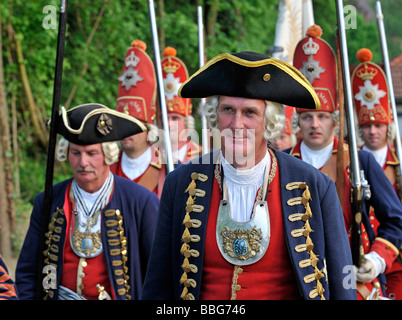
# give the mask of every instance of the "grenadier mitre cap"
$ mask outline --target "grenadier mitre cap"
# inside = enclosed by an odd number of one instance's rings
[[[116,110],[130,115],[146,123],[153,123],[155,117],[156,109],[155,103],[156,101],[156,78],[154,66],[152,60],[146,52],[146,44],[140,40],[134,40],[127,52],[125,58],[123,70],[122,74],[118,79],[120,83],[118,93]]]
[[[103,105],[95,103],[88,103],[66,110],[63,106],[59,115],[58,124],[58,133],[72,143],[80,145],[89,145],[106,142],[122,140],[127,137],[147,130],[144,124],[133,117],[109,108]]]
[[[390,104],[388,94],[388,88],[386,76],[380,66],[372,62],[372,53],[368,48],[363,48],[358,51],[356,56],[360,63],[354,70],[351,77],[352,89],[353,95],[358,121],[358,125],[362,126],[366,124],[379,123],[389,124],[391,120]]]
[[[313,25],[306,31],[306,37],[299,41],[295,49],[293,60],[293,65],[302,72],[312,85],[318,96],[321,103],[321,109],[317,111],[333,112],[338,109],[337,88],[337,64],[334,52],[328,43],[324,40],[320,38],[322,34],[322,29],[317,25]],[[299,113],[310,110],[303,110],[303,108],[297,108],[295,112]]]
[[[240,52],[234,54],[224,53],[217,56],[210,60],[199,70],[188,79],[179,89],[179,96],[191,98],[204,98],[216,95],[220,95],[256,99],[267,100],[296,107],[302,107],[314,109],[320,109],[320,102],[314,90],[309,82],[297,69],[283,61],[261,54],[253,52]]]
[[[191,115],[191,99],[187,98],[182,98],[178,96],[178,91],[180,87],[188,78],[188,72],[186,67],[183,61],[176,57],[177,52],[175,48],[170,47],[166,47],[163,53],[164,58],[161,60],[163,81],[164,87],[164,91],[166,99],[166,104],[168,113],[177,113],[186,116]]]
[[[285,120],[284,127],[282,131],[284,133],[288,135],[290,135],[294,134],[292,127],[292,118],[295,111],[295,108],[290,107],[288,106],[284,106],[285,112]]]

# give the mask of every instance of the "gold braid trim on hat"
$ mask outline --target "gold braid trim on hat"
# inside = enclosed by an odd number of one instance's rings
[[[303,74],[298,69],[291,65],[279,59],[273,58],[271,57],[266,59],[253,61],[246,60],[233,55],[228,53],[222,53],[208,61],[208,62],[190,77],[181,85],[178,91],[178,96],[182,98],[181,92],[183,87],[195,77],[202,72],[208,68],[212,65],[221,61],[222,60],[228,60],[236,64],[247,67],[255,68],[267,65],[272,65],[280,69],[287,74],[296,81],[307,90],[313,99],[315,104],[316,110],[321,109],[321,103],[314,89],[311,84]]]
[[[203,206],[195,204],[196,197],[204,197],[206,193],[205,191],[197,188],[196,180],[203,182],[207,181],[208,177],[203,174],[194,172],[190,175],[192,180],[185,192],[189,194],[186,204],[186,213],[183,222],[185,228],[182,237],[183,244],[180,251],[184,258],[182,266],[184,272],[180,278],[180,282],[184,287],[180,297],[184,300],[194,300],[195,298],[193,294],[189,292],[189,289],[194,288],[198,285],[195,280],[188,277],[188,273],[197,273],[198,269],[196,265],[190,263],[190,258],[195,258],[199,257],[199,251],[191,248],[190,243],[194,242],[198,242],[202,239],[197,235],[191,235],[190,230],[192,228],[199,228],[201,225],[201,221],[197,219],[192,219],[190,215],[191,212],[200,213],[204,210]]]
[[[311,196],[308,186],[305,182],[291,182],[286,185],[286,189],[290,191],[292,190],[299,189],[304,190],[301,197],[295,197],[288,200],[287,205],[292,206],[303,204],[306,211],[305,213],[295,213],[288,216],[289,221],[293,222],[298,221],[304,221],[305,223],[303,227],[299,229],[292,230],[291,235],[295,238],[303,236],[306,238],[306,243],[295,246],[295,251],[300,253],[306,251],[309,255],[309,259],[301,260],[298,264],[300,268],[310,267],[314,268],[314,272],[304,277],[303,280],[306,283],[311,283],[316,281],[317,285],[310,292],[308,297],[312,299],[320,295],[321,300],[325,300],[324,293],[324,289],[319,279],[325,276],[323,270],[319,270],[317,267],[318,257],[313,253],[314,245],[309,235],[313,231],[310,226],[309,220],[312,216],[312,212],[309,203]]]

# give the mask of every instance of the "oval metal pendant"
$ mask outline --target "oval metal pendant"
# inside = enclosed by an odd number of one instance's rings
[[[260,260],[264,255],[268,247],[270,238],[270,226],[268,206],[266,201],[257,201],[255,205],[252,217],[249,221],[243,222],[236,222],[231,217],[229,201],[221,200],[217,219],[216,234],[216,238],[220,252],[225,259],[232,264],[241,266],[252,264]]]

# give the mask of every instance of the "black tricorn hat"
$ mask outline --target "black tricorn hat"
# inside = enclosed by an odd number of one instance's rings
[[[95,103],[88,103],[66,110],[63,106],[59,115],[58,124],[58,133],[72,143],[80,145],[88,145],[113,141],[118,141],[141,132],[147,131],[146,126],[141,122],[135,118],[126,114],[111,109],[103,105]]]
[[[241,52],[234,54],[222,53],[209,61],[186,81],[179,89],[179,96],[187,98],[203,98],[218,95],[241,97],[255,99],[267,100],[291,106],[313,109],[320,109],[321,107],[319,99],[312,86],[300,71],[287,63],[277,59],[261,54],[253,52]]]

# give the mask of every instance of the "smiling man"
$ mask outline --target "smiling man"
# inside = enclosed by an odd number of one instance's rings
[[[54,185],[49,226],[46,234],[48,247],[43,254],[45,269],[51,271],[50,284],[41,288],[45,299],[76,300],[106,298],[120,300],[139,299],[151,246],[159,201],[156,195],[135,183],[110,173],[109,166],[117,160],[119,152],[116,141],[147,130],[143,124],[132,117],[98,104],[83,104],[67,111],[63,107],[59,122],[58,132],[63,136],[58,143],[57,158],[62,161],[68,160],[73,172],[73,177]],[[39,243],[41,235],[41,219],[44,202],[44,193],[36,195],[29,228],[19,258],[16,271],[16,283],[21,299],[35,299],[37,290],[37,266]]]
[[[143,291],[143,299],[200,299],[204,300],[245,299],[294,299],[354,299],[356,294],[354,289],[343,286],[344,268],[352,264],[348,241],[334,184],[328,177],[299,160],[269,147],[267,142],[280,134],[285,118],[282,104],[307,107],[313,109],[319,108],[319,100],[307,79],[293,67],[279,60],[255,52],[240,52],[235,54],[224,53],[213,58],[183,84],[178,94],[183,97],[208,98],[201,111],[206,117],[211,130],[219,130],[221,148],[177,168],[167,176],[162,194],[157,229]]]

